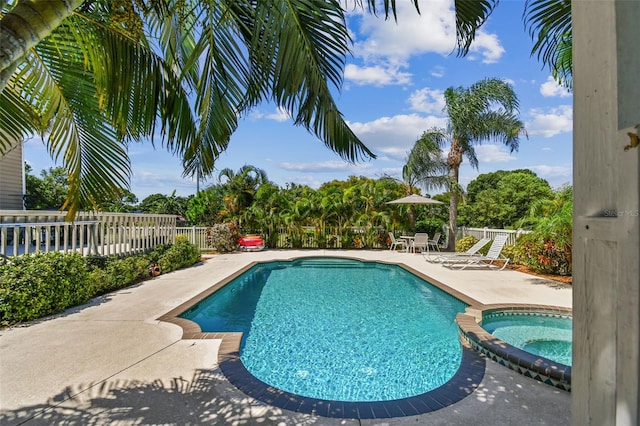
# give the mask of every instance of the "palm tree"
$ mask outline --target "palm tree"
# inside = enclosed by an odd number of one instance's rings
[[[407,195],[414,193],[414,188],[419,186],[427,191],[434,189],[445,187],[452,187],[449,183],[449,165],[443,158],[443,153],[441,148],[437,141],[429,138],[422,137],[417,140],[412,149],[409,153],[407,161],[402,171],[403,182],[407,189]],[[415,230],[415,213],[413,204],[408,206],[409,222],[412,230]]]
[[[218,178],[220,184],[225,194],[224,200],[228,211],[233,220],[240,220],[243,214],[244,210],[252,204],[259,187],[263,184],[269,182],[265,171],[250,165],[245,165],[239,169],[237,173],[230,168],[226,168],[220,171]]]
[[[128,186],[129,164],[123,141],[152,136],[159,116],[165,147],[183,157],[184,173],[206,177],[213,172],[215,159],[225,150],[242,114],[265,100],[272,101],[289,113],[295,124],[306,128],[342,157],[350,161],[376,157],[348,127],[334,101],[329,86],[340,88],[350,39],[340,1],[217,1],[121,0],[115,6],[107,0],[57,2],[10,0],[0,4],[0,127],[11,131],[0,133],[0,155],[4,154],[10,144],[32,133],[47,133],[46,143],[55,158],[61,157],[70,177],[71,191],[66,205],[70,213],[116,187]],[[478,27],[486,21],[498,0],[456,0],[457,39],[460,55],[467,54]],[[371,13],[379,13],[376,0],[354,2]],[[384,17],[395,16],[395,1],[382,3]],[[152,50],[146,38],[147,33],[160,43]],[[194,93],[195,101],[189,105],[184,94]],[[153,54],[161,49],[162,58]],[[104,18],[119,16],[112,22]]]
[[[454,250],[455,241],[459,192],[459,168],[465,156],[476,170],[479,164],[475,152],[474,145],[486,141],[502,142],[513,151],[518,149],[520,136],[526,134],[523,124],[518,118],[518,99],[511,86],[500,79],[484,79],[467,88],[459,87],[451,87],[445,90],[445,110],[448,116],[447,129],[431,129],[423,133],[419,142],[432,149],[449,145],[449,151],[446,162],[449,169],[448,188],[450,195],[449,218],[449,249]]]

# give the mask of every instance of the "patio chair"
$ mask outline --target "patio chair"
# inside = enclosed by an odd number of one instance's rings
[[[436,251],[440,251],[439,242],[441,234],[442,233],[438,232],[434,234],[433,238],[428,240],[428,247],[427,245],[428,250],[426,251],[429,251],[433,247]]]
[[[451,269],[464,269],[470,266],[476,267],[498,268],[493,262],[500,261],[504,262],[500,270],[503,270],[507,265],[510,259],[501,255],[502,250],[507,241],[508,235],[504,234],[498,234],[494,239],[487,255],[473,255],[446,259],[441,263],[445,266]]]
[[[414,252],[415,253],[417,249],[421,252],[429,250],[428,249],[428,243],[429,239],[427,233],[416,233],[414,239],[413,239],[411,244],[410,251]]]
[[[405,241],[399,240],[397,240],[392,232],[389,232],[389,236],[391,241],[390,250],[392,251],[396,249],[398,247],[405,249]]]
[[[426,261],[433,263],[440,263],[449,258],[461,258],[476,255],[478,251],[492,240],[489,238],[482,238],[466,251],[464,252],[453,252],[438,253],[434,255],[427,253],[422,253]]]

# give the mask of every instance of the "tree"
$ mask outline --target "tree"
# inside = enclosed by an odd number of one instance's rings
[[[116,188],[128,186],[129,164],[124,142],[153,136],[158,117],[164,145],[183,158],[185,174],[207,176],[213,172],[215,160],[226,147],[238,124],[238,117],[263,101],[270,100],[288,112],[296,125],[303,126],[346,160],[355,161],[375,156],[348,127],[333,98],[330,87],[340,88],[350,41],[340,1],[247,1],[229,0],[216,2],[144,0],[40,2],[17,0],[0,3],[0,127],[11,130],[8,135],[0,133],[0,155],[7,148],[7,142],[34,133],[47,134],[46,143],[55,158],[61,158],[70,178],[70,190],[66,205],[71,216],[80,205],[89,203]],[[477,28],[485,22],[498,0],[456,0],[456,27],[458,50],[462,56],[468,52]],[[371,13],[379,13],[376,0],[354,2]],[[385,17],[395,16],[395,2],[382,2]],[[147,40],[147,34],[158,40],[162,55],[157,56]],[[189,91],[196,97],[193,103],[186,101]],[[418,0],[412,2],[418,10]]]
[[[141,211],[145,213],[161,214],[180,215],[185,215],[188,208],[189,199],[186,197],[177,196],[175,190],[168,196],[160,193],[152,194],[143,199],[137,208]]]
[[[186,217],[192,225],[206,226],[210,226],[216,223],[220,222],[220,212],[224,210],[224,195],[222,189],[219,185],[214,185],[200,191],[193,197],[189,199],[187,209],[185,213]]]
[[[219,184],[224,192],[224,200],[226,207],[226,213],[229,220],[239,221],[245,209],[249,207],[253,202],[256,193],[260,185],[269,182],[265,171],[256,167],[249,165],[245,165],[236,172],[229,168],[221,170],[218,177]]]
[[[67,197],[69,186],[65,169],[61,167],[50,168],[47,170],[42,170],[40,173],[41,178],[31,175],[31,167],[25,163],[26,181],[26,193],[25,206],[27,209],[46,210],[58,210],[64,203]]]
[[[467,185],[466,190],[466,203],[472,204],[476,201],[478,194],[483,191],[488,190],[495,189],[503,178],[507,175],[515,173],[522,173],[529,174],[535,177],[538,177],[534,172],[528,169],[517,169],[509,171],[505,170],[500,170],[493,172],[480,174]]]
[[[113,192],[109,198],[100,200],[95,200],[96,202],[95,207],[99,210],[107,212],[120,212],[122,213],[133,212],[138,201],[138,198],[129,190],[123,188]]]
[[[449,165],[443,159],[443,155],[441,147],[435,139],[422,137],[417,140],[408,156],[407,162],[403,168],[402,172],[403,182],[407,190],[406,196],[414,193],[414,188],[419,186],[427,190],[450,186],[448,174],[449,170]],[[412,205],[408,205],[408,212],[409,222],[411,230],[416,231],[415,207]]]
[[[529,214],[531,206],[542,200],[546,200],[552,196],[552,191],[547,181],[539,177],[530,170],[515,170],[513,171],[499,171],[481,175],[468,184],[467,201],[461,208],[461,218],[460,222],[472,227],[511,228],[517,227],[522,219]]]
[[[520,135],[525,134],[523,123],[518,119],[518,99],[510,84],[498,79],[490,78],[479,81],[468,88],[458,87],[451,87],[445,90],[445,108],[448,118],[447,127],[430,129],[422,134],[420,142],[434,148],[449,145],[449,151],[446,162],[449,168],[448,189],[450,194],[449,213],[449,251],[455,248],[455,237],[457,229],[457,217],[460,188],[459,183],[459,168],[465,156],[473,167],[477,169],[479,165],[475,152],[474,145],[487,141],[494,141],[503,143],[513,151],[518,149]]]

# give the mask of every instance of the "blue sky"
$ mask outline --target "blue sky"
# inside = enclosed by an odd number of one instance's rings
[[[476,148],[480,169],[472,169],[465,159],[460,171],[460,183],[466,185],[481,173],[522,168],[531,169],[555,188],[572,181],[572,95],[556,85],[536,57],[529,56],[533,43],[527,34],[522,21],[524,1],[503,0],[477,36],[468,56],[459,58],[452,54],[455,38],[453,0],[424,0],[420,2],[422,15],[418,16],[408,1],[399,1],[398,23],[366,14],[349,13],[349,27],[354,43],[345,71],[343,88],[336,95],[336,103],[351,127],[364,143],[377,155],[377,159],[354,164],[347,163],[304,129],[294,127],[291,120],[273,105],[261,105],[241,120],[226,152],[221,155],[216,164],[217,171],[230,168],[236,171],[245,164],[264,169],[269,179],[282,187],[291,182],[315,187],[335,179],[344,180],[353,175],[378,178],[384,175],[399,177],[408,152],[422,132],[434,126],[443,127],[447,120],[442,112],[444,90],[449,87],[468,86],[484,78],[493,77],[503,79],[512,84],[520,100],[520,116],[528,133],[528,139],[522,139],[519,151],[511,153],[505,146],[484,143]],[[182,177],[181,160],[158,148],[154,150],[151,143],[134,143],[128,148],[132,164],[131,190],[140,200],[153,193],[188,195],[196,193],[196,182]],[[36,172],[54,165],[41,141],[34,139],[25,143],[25,159]],[[213,178],[201,183],[201,188],[217,181],[217,172]]]

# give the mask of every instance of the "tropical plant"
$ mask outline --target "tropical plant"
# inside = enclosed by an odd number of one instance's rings
[[[433,139],[421,137],[415,143],[408,155],[407,161],[402,170],[402,183],[406,189],[406,195],[417,193],[416,188],[420,187],[428,191],[432,189],[436,189],[450,186],[448,174],[449,170],[449,166],[443,158],[443,153],[441,148],[437,141]],[[416,218],[415,207],[412,203],[406,206],[409,223],[409,227],[412,231],[416,232]]]
[[[449,168],[448,189],[450,195],[449,212],[449,249],[454,250],[457,225],[457,216],[459,197],[459,168],[465,156],[473,167],[477,169],[479,165],[475,152],[474,145],[487,141],[501,142],[509,147],[512,151],[518,149],[520,136],[525,133],[523,124],[518,117],[518,99],[510,84],[496,78],[489,78],[480,81],[467,88],[459,87],[451,87],[445,90],[445,108],[448,118],[447,128],[433,128],[423,133],[418,143],[423,144],[433,150],[440,149],[448,143],[450,149],[446,161]]]
[[[0,133],[0,155],[14,142],[32,133],[42,133],[53,157],[61,158],[70,178],[70,194],[65,204],[71,217],[80,206],[88,204],[117,187],[127,187],[130,171],[125,142],[149,137],[160,126],[163,145],[183,158],[184,172],[200,177],[212,174],[217,156],[225,150],[242,114],[267,99],[274,102],[292,117],[294,124],[305,127],[339,155],[351,161],[375,156],[348,127],[331,95],[331,85],[339,89],[350,41],[342,5],[336,1],[197,1],[143,0],[39,2],[12,0],[0,2],[0,127],[9,131]],[[478,28],[487,20],[498,0],[456,0],[456,30],[459,55],[467,54]],[[379,12],[377,0],[357,1],[353,4],[375,14]],[[385,17],[395,16],[395,1],[381,4]],[[152,49],[147,35],[158,41],[159,47]],[[186,99],[189,91],[196,97],[192,103]]]
[[[548,66],[555,80],[560,84],[570,89],[572,88],[572,73],[573,69],[572,56],[571,0],[526,0],[524,14],[523,14],[525,25],[531,37],[535,43],[532,49],[532,55],[537,55],[538,59],[542,61],[544,65]]]
[[[0,4],[0,91],[0,155],[4,154],[14,141],[20,141],[34,133],[42,135],[52,157],[61,162],[69,178],[68,196],[62,208],[68,208],[70,217],[77,209],[95,206],[97,200],[106,199],[116,188],[127,188],[130,170],[126,144],[157,133],[168,143],[191,138],[193,126],[187,94],[177,76],[153,50],[145,37],[141,18],[136,13],[130,0],[84,2],[76,0],[62,2],[5,1]]]
[[[256,193],[260,185],[269,182],[265,171],[256,167],[249,165],[245,165],[236,172],[229,168],[221,170],[218,177],[219,184],[224,194],[224,203],[226,207],[226,211],[225,220],[231,220],[241,222],[242,217],[246,208],[252,204]]]
[[[534,233],[523,236],[519,244],[530,263],[531,267],[538,271],[563,275],[570,275],[572,271],[573,204],[573,194],[572,187],[567,186],[557,190],[553,196],[546,199],[539,200],[531,206],[529,216],[521,221],[521,225],[532,227]]]

